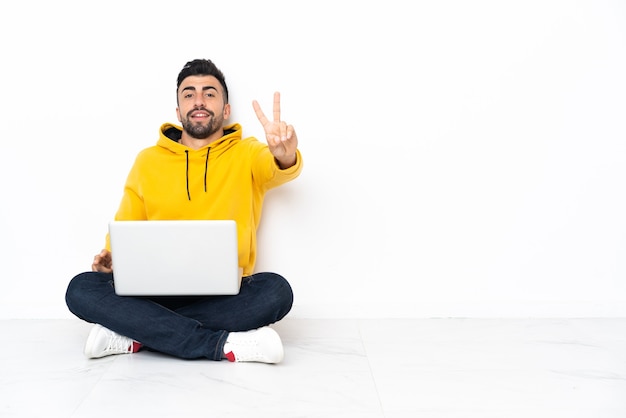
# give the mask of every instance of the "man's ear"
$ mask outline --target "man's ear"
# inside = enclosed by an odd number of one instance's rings
[[[223,114],[224,120],[228,120],[230,116],[231,112],[231,108],[229,103],[226,103],[224,106]]]
[[[176,109],[177,118],[179,122],[182,122],[180,115],[180,111],[178,107]]]

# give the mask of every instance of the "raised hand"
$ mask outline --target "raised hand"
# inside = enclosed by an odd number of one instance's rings
[[[292,166],[296,163],[296,153],[298,142],[294,127],[281,120],[280,96],[280,92],[275,92],[273,106],[273,122],[267,118],[256,100],[253,101],[253,107],[257,117],[264,129],[267,143],[271,152],[274,156],[282,169],[285,169]]]

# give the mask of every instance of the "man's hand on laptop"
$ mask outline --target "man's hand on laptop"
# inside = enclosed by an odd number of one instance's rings
[[[113,270],[111,252],[104,248],[100,253],[95,256],[92,265],[92,271],[104,273],[112,273]]]

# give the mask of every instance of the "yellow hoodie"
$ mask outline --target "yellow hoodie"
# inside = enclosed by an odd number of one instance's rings
[[[267,145],[252,137],[242,139],[242,129],[238,123],[224,127],[224,136],[219,140],[198,150],[192,149],[179,143],[182,127],[167,123],[161,126],[159,138],[156,145],[143,150],[138,154],[127,178],[121,203],[115,216],[115,220],[154,220],[231,219],[236,221],[238,232],[239,262],[245,276],[253,273],[256,260],[256,233],[262,210],[263,199],[266,191],[296,178],[302,170],[302,158],[298,150],[297,161],[293,167],[283,170],[278,167]],[[110,240],[107,234],[105,247],[110,250]]]

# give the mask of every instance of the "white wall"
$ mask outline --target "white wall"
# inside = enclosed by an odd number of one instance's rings
[[[25,3],[7,2],[0,4],[2,48],[0,110],[3,144],[0,160],[2,203],[0,207],[2,284],[0,318],[70,318],[63,298],[67,282],[76,274],[89,268],[93,255],[102,247],[107,222],[116,211],[125,177],[137,151],[154,143],[161,122],[175,122],[175,78],[186,61],[201,57],[213,59],[226,73],[235,112],[232,120],[242,122],[246,134],[263,137],[249,102],[257,98],[269,112],[273,90],[282,91],[284,119],[296,126],[306,167],[299,179],[269,194],[261,227],[259,269],[278,271],[290,279],[296,293],[294,317],[385,317],[626,316],[626,163],[626,7],[623,1],[317,1],[224,1],[89,2],[40,0]]]

